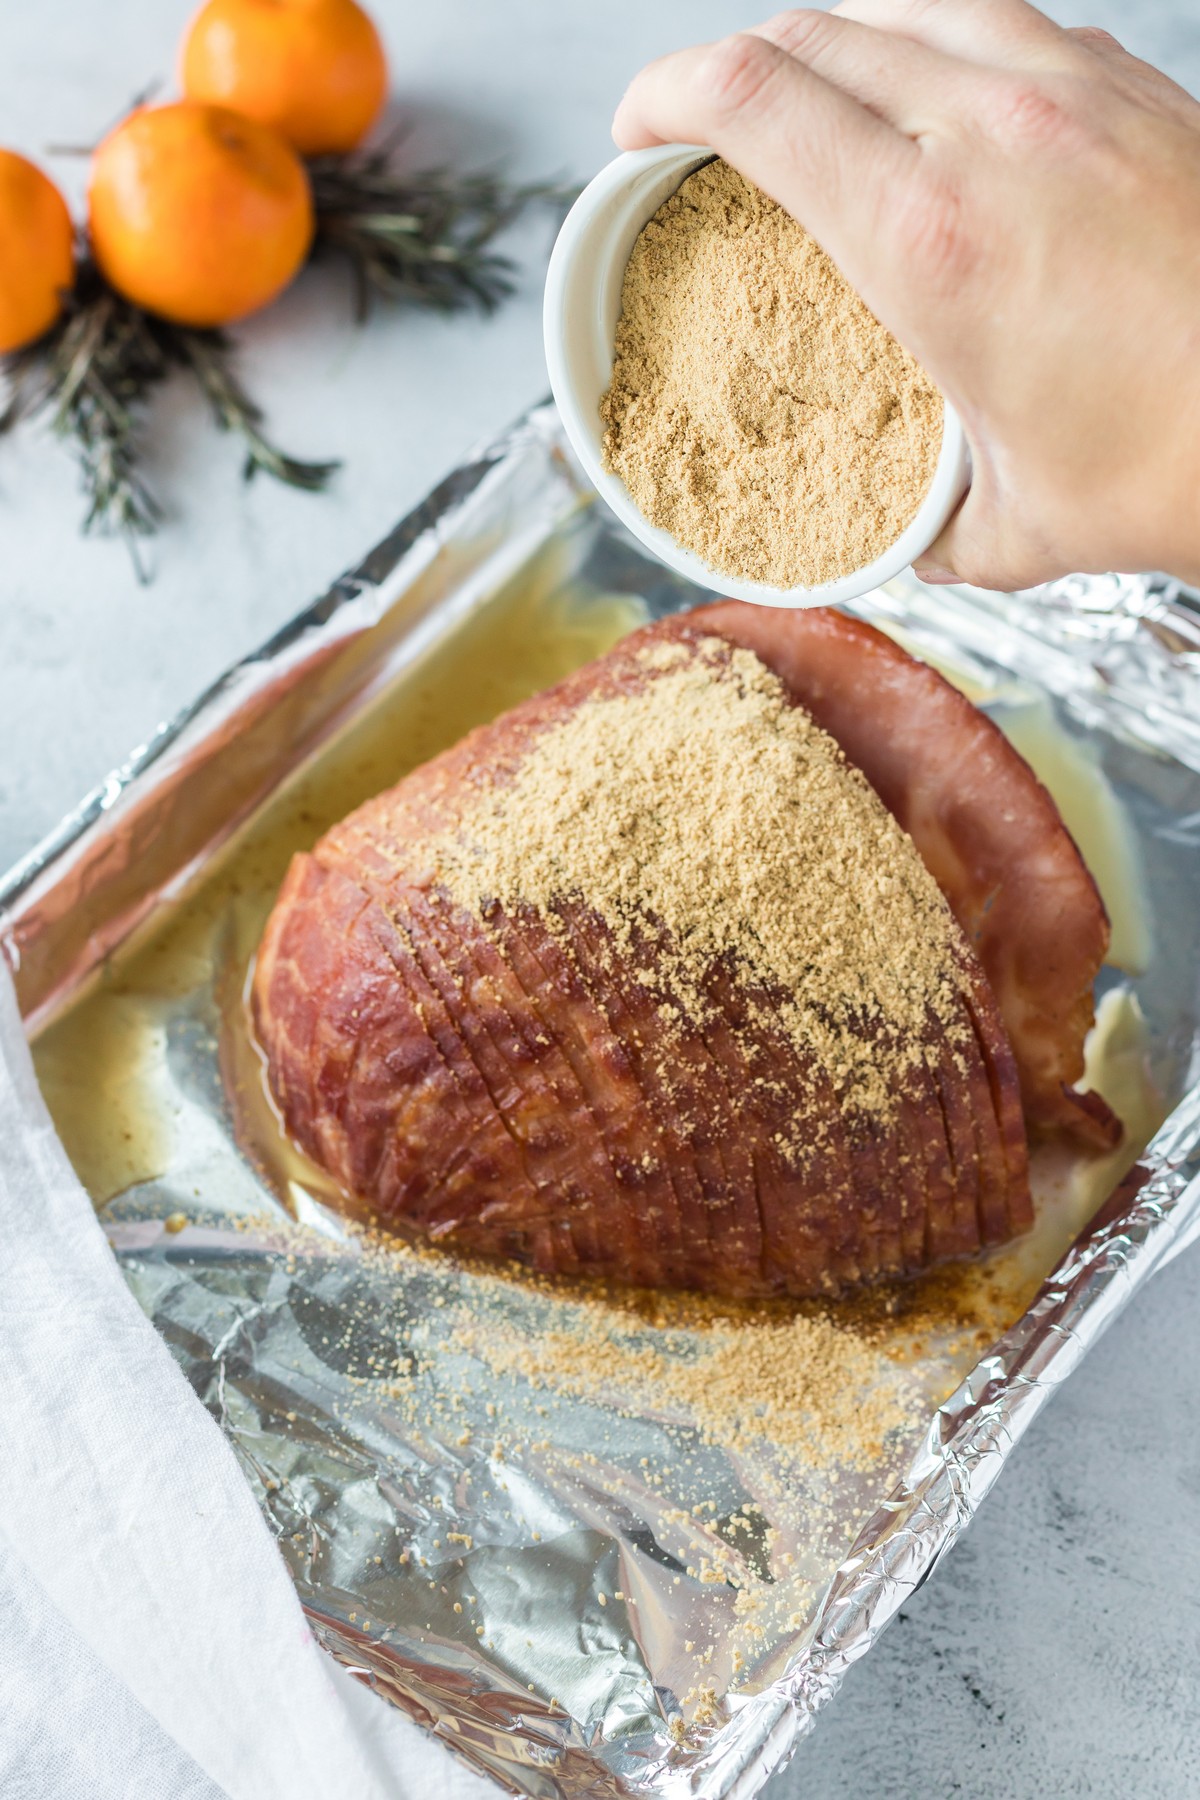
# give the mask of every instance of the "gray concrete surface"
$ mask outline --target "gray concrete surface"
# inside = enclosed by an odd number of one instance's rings
[[[473,442],[501,425],[543,390],[537,263],[531,260],[520,294],[493,322],[391,316],[351,331],[346,292],[332,275],[308,276],[277,309],[240,330],[245,372],[282,442],[304,454],[341,454],[347,466],[332,496],[314,500],[263,482],[242,486],[236,447],[205,430],[181,390],[164,395],[147,438],[155,482],[170,515],[157,545],[158,579],[139,588],[120,545],[78,537],[80,500],[70,459],[42,432],[0,442],[0,868],[24,851],[103,773],[212,676],[290,615],[381,534]],[[1200,1789],[1200,1427],[1195,1257],[1170,1270],[1115,1329],[1030,1435],[977,1524],[864,1664],[771,1792],[771,1800],[966,1795],[978,1800],[1028,1800],[1034,1796],[1189,1800]],[[648,56],[761,16],[746,0],[507,0],[446,0],[429,7],[373,0],[388,35],[399,107],[414,120],[414,154],[477,162],[503,154],[520,173],[588,175],[609,153],[608,117],[626,79]],[[183,0],[45,0],[35,8],[9,0],[0,9],[0,140],[40,156],[48,143],[89,141],[154,75],[169,77]],[[1200,14],[1193,0],[1057,0],[1063,22],[1100,24],[1200,91]],[[55,173],[77,188],[82,165],[58,159]],[[536,229],[522,241],[532,260],[545,248]]]

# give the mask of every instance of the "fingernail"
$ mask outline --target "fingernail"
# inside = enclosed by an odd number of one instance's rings
[[[918,579],[929,585],[938,585],[954,583],[960,579],[954,572],[940,565],[932,564],[914,565],[914,573]]]

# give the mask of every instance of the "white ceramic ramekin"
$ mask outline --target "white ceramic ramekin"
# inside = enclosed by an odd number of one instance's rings
[[[549,263],[544,302],[545,347],[552,388],[567,434],[591,481],[615,513],[662,562],[698,585],[747,601],[789,607],[835,603],[861,595],[898,574],[934,542],[969,483],[969,455],[959,419],[946,402],[941,451],[931,485],[915,517],[892,545],[868,566],[820,586],[784,589],[721,575],[644,517],[621,480],[603,467],[600,402],[610,383],[625,268],[638,234],[666,199],[714,153],[700,146],[669,145],[620,155],[594,178],[574,204],[560,231]]]

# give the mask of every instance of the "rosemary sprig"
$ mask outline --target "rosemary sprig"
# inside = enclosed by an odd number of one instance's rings
[[[419,305],[449,313],[474,306],[491,313],[514,289],[517,265],[491,247],[496,237],[532,204],[547,204],[562,210],[577,191],[558,183],[515,184],[491,170],[462,175],[442,168],[407,174],[394,166],[395,138],[373,150],[346,156],[316,158],[309,163],[317,222],[313,257],[340,256],[349,262],[355,285],[357,318],[365,320],[374,299]]]
[[[246,394],[233,365],[234,346],[225,332],[182,326],[150,314],[113,292],[87,256],[81,262],[77,284],[61,320],[44,339],[2,360],[10,387],[9,403],[0,417],[0,432],[33,415],[48,413],[55,433],[70,442],[79,460],[87,505],[83,528],[124,537],[140,579],[147,579],[137,541],[155,532],[162,510],[139,471],[141,427],[149,398],[175,367],[192,372],[220,428],[238,433],[247,445],[246,475],[261,470],[290,485],[312,491],[323,488],[338,465],[333,462],[304,462],[285,454],[263,435],[261,410]]]
[[[161,509],[138,471],[138,429],[141,413],[150,392],[166,378],[171,366],[152,322],[103,284],[89,259],[81,268],[77,287],[61,320],[44,339],[3,359],[10,387],[10,400],[0,422],[1,431],[40,413],[49,413],[55,434],[71,441],[78,460],[88,504],[83,527],[123,536],[140,580],[148,577],[138,550],[138,540],[155,532]]]
[[[162,512],[140,469],[142,425],[153,392],[175,368],[191,373],[220,429],[236,433],[244,442],[246,478],[260,471],[306,492],[324,489],[339,463],[294,459],[265,435],[263,413],[244,388],[234,366],[235,345],[226,332],[178,325],[142,310],[109,287],[86,252],[80,258],[77,284],[58,323],[39,342],[0,360],[11,393],[0,417],[0,433],[33,414],[48,414],[55,432],[73,446],[88,504],[83,527],[124,537],[140,579],[148,579],[138,543],[156,530]],[[474,305],[489,313],[514,289],[517,266],[493,246],[498,234],[535,203],[565,209],[575,192],[558,183],[516,184],[494,171],[462,175],[442,169],[406,174],[394,164],[395,137],[374,150],[310,162],[317,222],[312,258],[335,256],[349,261],[361,320],[377,299],[454,312]]]
[[[240,435],[247,449],[243,474],[248,481],[260,470],[285,484],[309,492],[321,492],[341,465],[338,460],[304,461],[284,453],[262,433],[263,411],[247,394],[229,360],[233,346],[225,333],[218,331],[178,330],[180,359],[186,361],[208,401],[217,428]]]

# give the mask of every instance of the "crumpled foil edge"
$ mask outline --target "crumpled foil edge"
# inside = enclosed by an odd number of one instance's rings
[[[1193,1090],[1152,1141],[1138,1167],[1042,1286],[1026,1314],[1002,1336],[934,1415],[908,1474],[866,1524],[826,1590],[800,1653],[782,1678],[751,1701],[680,1781],[670,1772],[646,1789],[676,1798],[705,1794],[725,1800],[749,1800],[769,1774],[784,1766],[846,1675],[967,1528],[1027,1427],[1149,1278],[1200,1238],[1200,1173],[1194,1168],[1200,1143],[1200,1090]]]

